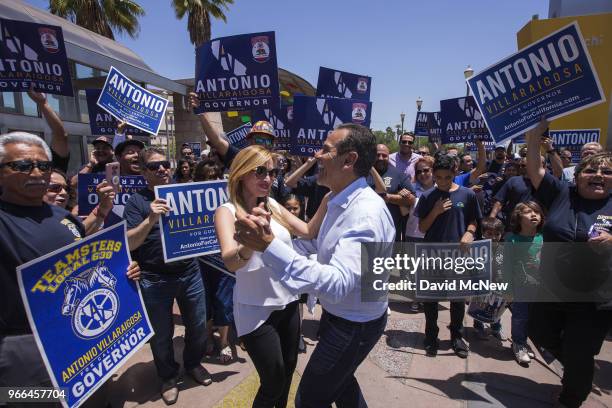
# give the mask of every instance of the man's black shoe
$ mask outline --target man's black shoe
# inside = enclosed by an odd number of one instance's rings
[[[469,348],[468,346],[463,339],[458,337],[452,340],[452,348],[456,355],[461,358],[467,358],[469,352]]]
[[[424,345],[425,351],[427,356],[432,357],[436,357],[439,346],[439,342],[437,339],[433,340],[430,340],[426,339],[424,343]]]

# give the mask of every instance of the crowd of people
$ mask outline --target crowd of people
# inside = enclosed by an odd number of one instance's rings
[[[96,137],[90,159],[77,173],[104,173],[108,163],[118,162],[121,175],[143,175],[148,186],[130,196],[123,213],[133,262],[126,277],[138,281],[155,335],[150,342],[163,400],[169,405],[178,401],[180,364],[175,361],[173,343],[173,304],[177,302],[186,331],[182,367],[198,383],[209,386],[213,379],[201,362],[206,354],[228,364],[233,359],[232,332],[249,355],[262,380],[253,407],[285,407],[298,356],[306,347],[300,330],[304,304],[318,302],[323,310],[316,345],[297,390],[297,407],[367,407],[354,373],[383,334],[387,319],[388,301],[363,302],[361,298],[361,242],[406,242],[471,243],[479,239],[527,244],[522,264],[530,268],[549,267],[560,258],[543,244],[547,242],[591,242],[594,251],[612,243],[612,155],[595,142],[583,145],[580,162],[573,166],[571,150],[557,149],[546,135],[546,119],[526,135],[527,144],[515,153],[512,145],[487,152],[483,142],[478,139],[476,155],[432,143],[415,149],[415,136],[408,132],[399,136],[399,152],[391,153],[386,145],[377,143],[370,129],[346,123],[331,132],[314,157],[298,157],[270,149],[275,134],[271,124],[257,121],[247,137],[250,146],[239,150],[215,130],[204,114],[199,116],[208,150],[198,159],[188,144],[183,145],[174,174],[167,152],[132,138]],[[95,188],[100,202],[89,215],[79,217],[76,199],[78,175],[66,175],[69,156],[67,136],[62,124],[41,93],[29,91],[53,132],[50,148],[40,137],[18,131],[0,136],[0,322],[0,386],[51,385],[19,297],[16,267],[101,229],[113,208],[116,191],[106,179]],[[568,407],[579,407],[591,391],[595,359],[612,324],[612,311],[593,302],[567,303],[510,302],[512,352],[518,364],[526,365],[536,356],[526,340],[530,338],[565,365],[559,402]],[[171,209],[163,199],[155,198],[154,186],[188,182],[227,179],[229,200],[215,211],[215,226],[227,275],[197,258],[164,263],[158,219]],[[462,359],[470,354],[465,337],[465,300],[450,301],[450,336],[453,352]],[[414,301],[411,311],[425,314],[425,353],[434,358],[439,348],[438,303]],[[473,326],[480,337],[506,338],[500,321],[492,322],[489,330],[476,319]],[[122,135],[124,124],[120,123],[116,133]],[[190,102],[195,106],[198,101],[193,93]]]

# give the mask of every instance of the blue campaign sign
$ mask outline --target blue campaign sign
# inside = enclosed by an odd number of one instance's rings
[[[293,107],[292,105],[284,105],[278,108],[273,108],[262,110],[256,110],[252,112],[251,118],[254,123],[261,120],[267,121],[271,123],[274,129],[275,134],[274,147],[275,150],[290,150],[291,131],[291,127]]]
[[[247,142],[246,137],[250,131],[252,127],[251,121],[237,128],[232,130],[225,135],[229,143],[233,145],[239,149],[241,149],[247,146]]]
[[[133,126],[151,134],[156,135],[163,120],[168,103],[168,100],[149,91],[141,87],[122,74],[119,70],[111,66],[104,85],[97,103],[99,106],[117,118]]]
[[[415,243],[415,257],[422,261],[416,271],[416,297],[420,299],[443,300],[462,298],[485,295],[495,289],[497,284],[492,281],[492,255],[491,239],[471,242],[468,252],[464,252],[459,243]]]
[[[429,114],[431,112],[424,112],[418,111],[416,115],[414,132],[415,136],[429,136],[429,130],[430,124],[429,119],[430,121]]]
[[[206,42],[196,49],[195,87],[200,103],[199,107],[194,109],[195,113],[261,109],[280,106],[280,101],[278,71],[274,32],[262,32],[260,33],[244,34],[219,38]]]
[[[119,122],[115,117],[97,105],[98,100],[102,89],[85,89],[86,95],[88,113],[91,131],[92,135],[114,136]],[[137,128],[130,126],[126,126],[124,129],[124,134],[136,136],[150,136],[149,133]]]
[[[326,98],[340,98],[361,100],[366,101],[370,101],[371,82],[371,77],[363,75],[359,75],[323,67],[320,66],[317,84],[316,96]]]
[[[73,92],[68,61],[61,27],[6,19],[0,19],[0,91],[5,92],[13,91],[20,92],[25,92],[33,85],[36,90],[40,92],[69,96],[73,96]]]
[[[54,387],[66,389],[66,397],[62,402],[65,407],[78,407],[154,335],[142,299],[138,285],[126,277],[126,271],[131,261],[126,236],[126,226],[124,222],[90,236],[18,267],[17,274],[21,294],[36,342]]]
[[[464,147],[465,150],[469,152],[475,152],[477,151],[477,147],[476,143],[472,142],[465,142]],[[493,141],[486,141],[484,142],[483,142],[486,151],[492,150],[496,147],[496,143]]]
[[[119,193],[115,196],[113,209],[105,220],[105,227],[106,227],[122,222],[124,207],[131,195],[140,190],[147,188],[147,183],[143,176],[120,176],[120,182]],[[78,211],[78,215],[85,216],[89,215],[98,204],[98,196],[96,193],[96,186],[105,179],[105,174],[78,174],[78,189],[77,193]]]
[[[595,142],[599,143],[600,139],[600,129],[571,129],[567,130],[550,130],[549,135],[553,141],[553,145],[557,148],[564,148],[572,152],[572,163],[579,163],[581,159],[581,149],[584,144]]]
[[[440,101],[441,112],[441,123],[442,131],[441,138],[443,144],[452,143],[462,143],[472,141],[477,137],[486,140],[491,140],[491,138],[485,122],[472,96],[456,98]]]
[[[535,127],[543,115],[552,120],[589,107],[605,102],[605,96],[577,22],[573,22],[486,69],[468,79],[468,83],[495,141],[500,142],[513,137]]]
[[[188,144],[192,151],[198,161],[201,156],[201,142],[188,142]]]
[[[291,129],[291,154],[303,156],[311,156],[320,149],[328,134],[341,124],[348,123],[355,123],[369,127],[371,116],[372,103],[349,99],[311,97],[299,95],[294,97],[293,114],[294,118]]]
[[[441,123],[441,117],[440,112],[422,112],[418,111],[415,121],[415,127],[414,131],[416,136],[427,136],[435,138],[439,138],[442,134]]]
[[[165,263],[177,260],[196,257],[220,251],[214,224],[214,211],[222,204],[228,200],[227,181],[212,181],[155,186],[155,196],[166,200],[171,211],[159,219]]]

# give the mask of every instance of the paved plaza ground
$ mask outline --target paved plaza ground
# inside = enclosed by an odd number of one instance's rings
[[[423,349],[424,315],[409,313],[406,303],[393,303],[385,333],[377,345],[357,371],[357,376],[369,406],[373,408],[406,407],[518,407],[552,407],[560,388],[561,366],[555,361],[548,365],[540,355],[527,367],[519,366],[513,358],[510,341],[499,342],[492,337],[487,340],[479,340],[474,332],[471,319],[466,317],[466,339],[470,345],[471,351],[467,359],[458,359],[450,348],[449,333],[446,327],[450,320],[447,304],[442,303],[439,320],[441,345],[437,358],[426,357]],[[236,359],[229,364],[221,364],[215,359],[206,359],[203,364],[213,375],[214,383],[205,388],[186,375],[180,385],[180,394],[176,407],[220,408],[224,407],[250,407],[258,385],[258,378],[253,365],[245,352],[238,348]],[[110,388],[113,407],[165,407],[158,390],[160,385],[148,344],[114,375]],[[612,336],[608,336],[600,353],[596,358],[596,371],[593,390],[584,407],[612,407]],[[290,395],[292,401],[301,375],[315,345],[320,309],[316,309],[315,316],[305,313],[304,330],[309,352],[300,355]],[[177,361],[181,361],[184,330],[176,307],[177,324],[174,341]],[[503,317],[504,333],[510,334],[510,313],[506,312]]]

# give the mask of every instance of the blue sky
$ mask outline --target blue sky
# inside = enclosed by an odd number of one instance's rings
[[[227,23],[213,21],[213,37],[262,31],[275,31],[279,66],[300,75],[316,87],[319,66],[372,76],[373,128],[381,130],[400,123],[400,112],[406,113],[405,129],[413,130],[417,96],[423,98],[423,111],[438,111],[440,99],[464,96],[466,89],[462,74],[468,63],[477,72],[517,50],[516,33],[537,13],[542,20],[548,15],[548,0],[522,0],[502,1],[480,0],[465,1],[449,0],[381,0],[377,1],[353,0],[237,0],[227,13]],[[118,36],[118,40],[139,54],[157,72],[171,79],[194,77],[194,50],[186,30],[187,20],[177,21],[169,0],[139,0],[147,15],[140,20],[141,30],[137,39]],[[47,0],[25,0],[30,4],[47,9]]]

